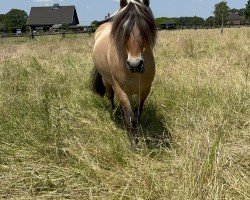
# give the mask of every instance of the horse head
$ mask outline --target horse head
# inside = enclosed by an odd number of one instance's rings
[[[129,70],[133,73],[144,73],[146,69],[144,63],[144,52],[148,49],[153,47],[155,43],[156,37],[156,27],[151,9],[149,7],[149,0],[120,0],[120,8],[118,12],[114,16],[112,29],[111,36],[117,48],[118,53],[126,57],[126,65]]]

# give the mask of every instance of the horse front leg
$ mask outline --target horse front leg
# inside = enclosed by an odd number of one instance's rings
[[[135,150],[138,142],[138,140],[136,137],[136,123],[133,111],[132,110],[131,105],[129,99],[127,95],[119,86],[115,86],[114,88],[115,90],[115,94],[117,95],[119,102],[120,106],[122,110],[126,126],[128,132],[128,136],[131,144],[132,149]]]
[[[134,110],[134,114],[136,125],[137,126],[143,110],[144,103],[150,92],[150,88],[149,88],[145,90],[141,93],[140,94],[137,98],[137,104]]]

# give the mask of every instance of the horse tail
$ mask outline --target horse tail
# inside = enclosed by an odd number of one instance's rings
[[[101,96],[102,97],[104,96],[106,91],[105,92],[105,87],[103,83],[101,74],[96,70],[98,69],[94,69],[92,75],[92,91]]]

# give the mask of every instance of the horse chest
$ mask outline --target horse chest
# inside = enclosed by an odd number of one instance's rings
[[[137,94],[146,89],[151,87],[152,81],[153,81],[153,77],[151,76],[145,76],[145,74],[141,75],[137,74],[133,74],[129,76],[125,76],[124,78],[117,79],[118,84],[119,84],[121,89],[126,93],[129,95]]]

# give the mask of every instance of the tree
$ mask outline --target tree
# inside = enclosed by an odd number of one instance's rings
[[[3,32],[5,29],[3,22],[3,20],[4,14],[0,14],[0,32]]]
[[[155,21],[156,25],[159,26],[161,26],[159,25],[170,21],[170,18],[166,17],[158,17],[160,18],[156,18]]]
[[[90,26],[92,27],[94,31],[98,28],[100,24],[99,23],[97,20],[93,20],[95,21],[92,21]]]
[[[250,22],[250,0],[248,0],[247,5],[246,3],[245,16],[248,21],[249,24]]]
[[[204,19],[200,17],[195,16],[190,19],[191,24],[190,25],[194,27],[199,27],[204,25],[205,24],[205,20]]]
[[[28,16],[26,12],[22,10],[17,9],[13,9],[4,15],[3,19],[3,23],[5,27],[8,31],[10,31],[14,28],[20,28],[25,29]]]
[[[2,31],[3,33],[5,31],[5,27],[4,27],[3,23],[0,22],[0,35]]]
[[[2,23],[4,16],[4,14],[0,14],[0,23]]]
[[[239,9],[233,8],[234,9],[230,9],[229,12],[231,14],[237,14],[241,16],[244,16],[245,10],[244,8]]]
[[[96,20],[95,20],[91,22],[91,26],[98,26],[99,24],[100,23]]]
[[[191,17],[179,17],[181,18],[177,18],[177,25],[181,27],[190,27],[193,25],[189,22],[191,21]]]
[[[205,21],[204,19],[200,17],[195,16],[193,17],[185,17],[175,18],[176,22],[177,22],[177,26],[182,27],[194,27],[203,26],[205,25]]]
[[[206,21],[206,26],[211,27],[213,27],[214,26],[215,18],[214,16],[211,16],[207,18]]]
[[[240,16],[244,16],[245,12],[245,9],[243,8],[239,9],[238,8],[238,13]]]
[[[63,30],[68,31],[69,29],[69,24],[63,23],[61,27],[59,27]]]
[[[225,24],[226,20],[227,16],[228,18],[229,12],[229,8],[227,4],[227,2],[223,1],[215,5],[215,11],[214,9],[215,18],[215,22],[217,25],[221,24],[221,33],[223,33],[224,22]]]

